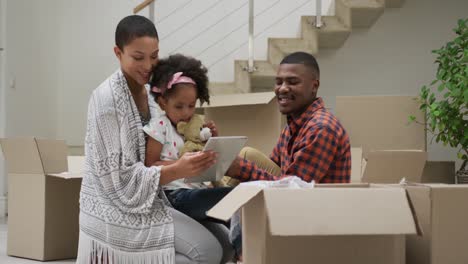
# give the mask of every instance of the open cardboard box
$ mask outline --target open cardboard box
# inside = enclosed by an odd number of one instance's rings
[[[407,257],[406,259],[408,264],[457,264],[468,263],[468,230],[467,226],[468,220],[468,185],[464,184],[455,185],[445,184],[424,184],[408,183],[404,186],[407,191],[410,198],[419,223],[422,229],[423,236],[407,236],[406,245]]]
[[[403,178],[412,182],[421,182],[427,158],[427,153],[419,150],[390,150],[372,151],[368,152],[366,157],[363,157],[363,153],[362,148],[353,147],[351,150],[352,161],[351,180],[352,183],[357,183],[361,182],[370,183],[386,183],[395,184],[400,182]]]
[[[211,217],[227,221],[238,209],[242,209],[243,263],[250,264],[269,263],[310,263],[333,264],[351,263],[362,264],[398,264],[405,263],[405,234],[417,234],[417,226],[404,189],[365,184],[318,184],[314,189],[304,189],[262,188],[257,186],[239,185],[207,213]]]
[[[261,93],[235,94],[211,96],[210,101],[210,105],[203,106],[205,118],[207,120],[214,120],[220,132],[223,136],[247,136],[248,140],[247,145],[257,149],[269,156],[276,144],[280,135],[281,131],[285,124],[285,117],[279,112],[274,92],[263,92]]]
[[[75,258],[77,254],[79,227],[79,196],[82,174],[78,171],[82,166],[83,158],[70,158],[70,167],[76,168],[74,173],[68,173],[67,150],[65,141],[30,138],[9,138],[0,140],[1,147],[5,156],[8,174],[8,228],[7,251],[8,255],[40,260],[51,260]]]

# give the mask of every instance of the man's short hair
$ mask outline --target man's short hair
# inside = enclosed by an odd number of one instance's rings
[[[316,79],[320,77],[320,72],[318,64],[314,56],[308,53],[304,52],[295,52],[291,54],[290,54],[283,58],[283,59],[280,64],[302,64],[308,67],[312,70],[315,75]]]
[[[152,21],[145,17],[137,15],[131,15],[122,19],[117,26],[115,34],[115,43],[117,47],[122,50],[128,44],[135,39],[141,37],[150,37],[158,39],[158,34],[154,24]]]

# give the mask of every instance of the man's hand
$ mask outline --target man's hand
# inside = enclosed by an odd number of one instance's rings
[[[226,175],[231,177],[234,178],[240,178],[241,169],[240,162],[243,159],[239,156],[237,156],[232,163],[229,168],[227,172],[226,171]]]

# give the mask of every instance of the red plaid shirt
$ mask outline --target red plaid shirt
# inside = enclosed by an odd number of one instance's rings
[[[300,117],[294,119],[288,115],[288,124],[283,130],[277,144],[269,158],[281,167],[281,176],[277,177],[258,167],[252,162],[243,159],[240,164],[241,168],[240,181],[267,180],[277,180],[283,177],[294,175],[299,177],[308,182],[314,180],[318,183],[349,183],[351,172],[351,156],[349,139],[348,135],[340,123],[334,115],[325,109],[322,98],[318,98],[306,110]]]

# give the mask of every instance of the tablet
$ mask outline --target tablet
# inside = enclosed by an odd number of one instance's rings
[[[191,178],[186,178],[185,181],[188,182],[199,182],[216,181],[220,180],[225,174],[234,160],[239,154],[241,150],[244,146],[248,138],[244,136],[225,136],[223,137],[211,137],[206,143],[203,151],[211,150],[218,153],[218,157],[217,162],[211,167],[205,171],[201,175]]]

